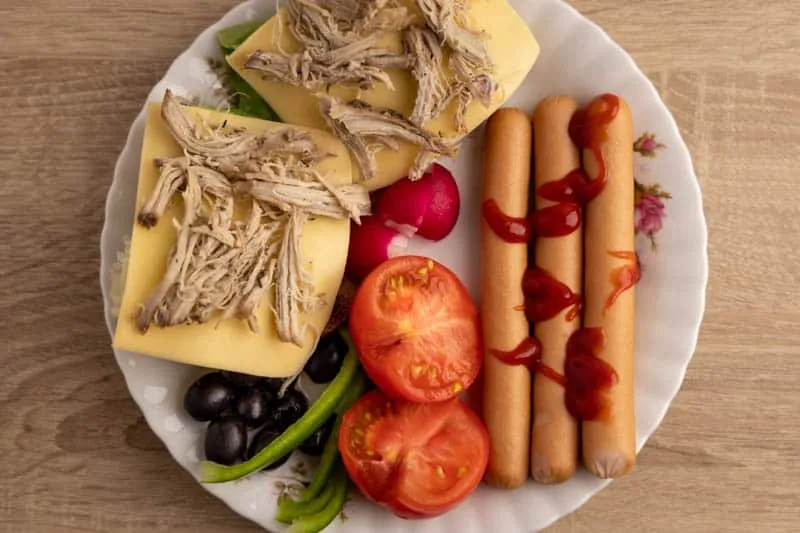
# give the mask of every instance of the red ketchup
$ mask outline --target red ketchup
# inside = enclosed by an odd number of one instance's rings
[[[526,270],[522,282],[523,292],[525,296],[525,310],[528,320],[533,323],[542,322],[555,317],[563,310],[571,306],[572,308],[566,317],[568,321],[574,320],[580,312],[582,300],[580,295],[575,293],[566,285],[560,282],[544,269],[536,267]]]
[[[585,107],[577,111],[573,116],[569,125],[569,134],[574,143],[580,148],[591,151],[595,157],[598,169],[598,175],[591,181],[596,182],[592,187],[595,196],[602,190],[607,179],[607,171],[601,148],[603,142],[608,139],[607,127],[616,116],[619,110],[619,98],[611,94],[605,94],[596,98]]]
[[[489,351],[502,362],[506,364],[525,366],[534,373],[538,372],[565,387],[566,383],[564,376],[542,362],[541,357],[542,348],[539,340],[534,337],[528,337],[521,342],[517,347],[509,351],[495,350],[493,349]]]
[[[591,180],[581,167],[570,172],[564,177],[559,180],[542,184],[537,189],[537,194],[542,198],[556,202],[582,205],[586,204],[598,196],[602,191],[605,184],[605,180]]]
[[[482,205],[482,215],[484,219],[495,234],[506,242],[515,243],[524,243],[529,241],[531,237],[531,230],[529,222],[526,218],[518,217],[512,217],[503,213],[494,199],[486,199]]]
[[[582,213],[579,205],[567,203],[561,203],[534,211],[529,217],[530,224],[533,228],[534,233],[539,237],[558,237],[568,235],[580,228],[582,221]]]
[[[607,179],[607,166],[602,153],[602,143],[608,139],[607,127],[618,113],[620,102],[617,96],[605,93],[574,114],[569,125],[569,135],[577,147],[591,152],[597,164],[597,175],[592,180],[582,168],[575,169],[559,180],[538,186],[536,193],[542,198],[557,203],[534,212],[527,218],[507,216],[492,198],[482,204],[482,216],[494,233],[507,242],[518,243],[528,242],[534,237],[558,237],[568,235],[580,228],[582,221],[581,207],[596,198],[604,189]],[[567,344],[564,376],[541,362],[541,344],[537,338],[527,338],[512,351],[491,350],[492,354],[506,364],[527,366],[534,372],[539,372],[565,387],[565,402],[570,413],[577,419],[592,420],[604,416],[608,409],[607,391],[618,382],[617,372],[597,355],[605,348],[605,334],[601,328],[583,328],[572,334]],[[581,311],[581,298],[543,269],[533,268],[526,271],[522,283],[525,300],[524,310],[530,322],[542,322],[553,318],[566,308],[573,306],[567,316],[567,320],[574,320]],[[612,256],[632,262],[616,269],[612,274],[613,291],[606,303],[606,309],[611,306],[619,295],[634,285],[639,279],[639,265],[634,252],[609,252]]]
[[[605,307],[606,311],[613,305],[619,295],[631,288],[639,281],[641,274],[638,257],[636,253],[631,251],[609,251],[609,255],[616,258],[628,260],[628,264],[619,267],[614,270],[611,275],[611,280],[614,288],[607,300]]]
[[[580,206],[572,204],[559,204],[534,212],[527,218],[509,216],[502,211],[493,199],[488,199],[483,202],[482,209],[482,216],[494,233],[499,237],[507,242],[514,243],[524,243],[530,241],[533,236],[546,237],[556,237],[568,235],[580,227],[582,219]]]
[[[594,420],[603,416],[608,411],[608,399],[606,394],[618,380],[618,376],[615,370],[597,355],[605,348],[605,334],[601,328],[583,328],[573,333],[568,341],[565,365],[566,388],[565,399],[568,410],[576,419],[585,420]]]

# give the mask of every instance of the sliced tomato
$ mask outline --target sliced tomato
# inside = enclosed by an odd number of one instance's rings
[[[364,368],[372,380],[390,396],[418,402],[434,402],[452,398],[468,388],[479,374],[482,362],[480,329],[477,311],[464,286],[450,270],[429,258],[414,256],[401,256],[385,262],[370,273],[359,288],[350,310],[350,330]]]
[[[488,433],[480,419],[463,403],[456,398],[441,402],[423,404],[390,398],[377,389],[363,397],[347,411],[343,418],[338,444],[346,468],[351,479],[368,498],[392,510],[395,514],[407,518],[416,518],[434,516],[450,510],[474,491],[483,477],[488,460],[489,448]]]

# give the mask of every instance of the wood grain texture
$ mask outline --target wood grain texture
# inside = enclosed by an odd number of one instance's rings
[[[18,1],[0,1],[0,112],[0,306],[0,424],[0,532],[242,532],[259,530],[204,492],[171,458],[143,421],[113,360],[103,320],[97,275],[104,201],[114,164],[130,125],[151,86],[195,36],[235,4],[235,0],[142,0]],[[800,353],[800,214],[796,160],[800,146],[800,13],[795,0],[755,3],[750,0],[641,0],[634,2],[575,0],[573,5],[603,27],[630,52],[656,84],[675,117],[692,152],[703,191],[709,227],[711,273],[706,316],[697,351],[681,391],[662,425],[642,452],[636,474],[615,483],[576,512],[551,527],[550,532],[640,531],[657,532],[791,532],[800,525],[800,371],[796,370]]]

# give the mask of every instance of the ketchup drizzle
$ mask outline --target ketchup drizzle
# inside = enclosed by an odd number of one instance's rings
[[[628,251],[608,251],[609,255],[616,258],[628,260],[630,262],[617,268],[611,273],[611,279],[614,289],[606,301],[605,310],[608,310],[614,303],[619,295],[635,286],[640,279],[641,273],[638,256],[636,252]]]
[[[594,420],[604,415],[608,409],[608,399],[606,394],[618,381],[618,376],[615,370],[607,363],[599,358],[598,354],[605,348],[605,334],[602,328],[582,328],[573,333],[567,343],[565,366],[565,375],[567,383],[565,395],[565,400],[568,410],[576,419],[587,420]]]
[[[558,180],[542,184],[537,189],[537,194],[542,198],[556,202],[582,205],[586,204],[598,196],[602,191],[605,185],[605,180],[591,180],[581,167],[571,171],[564,177]]]
[[[493,199],[486,199],[482,205],[482,216],[494,233],[499,237],[507,242],[514,243],[522,243],[530,241],[534,236],[541,237],[558,237],[570,234],[579,228],[582,222],[580,206],[573,204],[557,204],[534,212],[527,218],[510,216],[504,213]]]
[[[527,219],[522,217],[512,217],[503,213],[497,203],[494,199],[486,199],[482,205],[482,215],[484,219],[495,234],[506,242],[515,243],[524,243],[529,241],[531,237],[531,230],[530,225]]]
[[[527,337],[515,348],[509,351],[495,350],[493,349],[489,351],[502,362],[506,364],[513,365],[525,366],[533,373],[539,372],[544,376],[561,385],[566,387],[566,380],[564,376],[547,365],[542,362],[542,349],[540,341],[534,337]]]
[[[565,376],[559,373],[551,367],[540,362],[540,363],[536,371],[542,374],[543,376],[560,385],[563,387],[567,387],[567,380]]]
[[[537,267],[526,270],[523,277],[522,286],[525,297],[525,308],[526,316],[531,323],[542,322],[555,317],[564,309],[573,306],[566,318],[570,321],[574,320],[580,312],[582,304],[581,296],[575,293],[566,285],[559,281],[544,269]]]
[[[482,204],[482,214],[488,225],[500,238],[513,243],[529,242],[533,237],[560,237],[576,231],[582,223],[581,207],[596,198],[603,190],[607,181],[607,166],[602,153],[602,143],[608,139],[607,125],[617,116],[620,104],[619,98],[611,94],[603,94],[575,113],[569,122],[569,135],[577,147],[592,154],[597,165],[597,175],[592,178],[581,168],[575,169],[559,180],[538,186],[535,194],[556,204],[536,211],[526,218],[506,216],[492,198]],[[605,347],[605,331],[601,328],[582,328],[573,333],[567,343],[564,376],[541,362],[542,347],[538,339],[531,337],[524,340],[512,351],[489,350],[493,355],[506,364],[527,366],[534,372],[539,372],[565,387],[565,400],[568,410],[576,419],[593,420],[603,416],[609,410],[607,393],[619,380],[615,370],[598,356]],[[566,318],[571,321],[579,315],[582,305],[581,296],[539,267],[526,270],[522,283],[526,304],[515,309],[524,309],[529,322],[542,322],[553,318],[569,306],[573,306]],[[613,293],[607,298],[606,309],[613,305],[618,296],[638,282],[640,275],[638,260],[634,252],[612,250],[609,255],[632,262],[612,271]]]
[[[598,182],[593,186],[602,190],[607,180],[607,170],[606,163],[603,157],[601,147],[602,143],[608,139],[607,125],[616,117],[619,110],[619,99],[616,95],[608,94],[603,94],[575,113],[572,118],[569,125],[569,134],[574,143],[580,148],[591,151],[595,158],[598,169],[598,174],[593,181]]]
[[[529,217],[529,222],[537,237],[559,237],[568,235],[575,231],[581,226],[582,220],[581,207],[575,204],[561,203],[534,211]]]
[[[532,370],[541,360],[542,347],[540,341],[534,337],[527,337],[516,347],[509,351],[498,350],[494,349],[490,350],[493,355],[506,364],[518,366],[524,366]]]

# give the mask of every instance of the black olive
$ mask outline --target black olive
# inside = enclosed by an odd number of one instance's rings
[[[264,424],[268,419],[272,410],[276,404],[276,396],[272,393],[265,390],[252,389],[237,396],[236,407],[236,412],[239,418],[244,421],[247,426],[251,428],[255,428]]]
[[[334,331],[320,339],[316,349],[306,364],[304,370],[312,381],[319,384],[331,382],[337,375],[350,348],[347,343],[338,332]]]
[[[203,376],[191,385],[184,396],[184,409],[197,421],[207,421],[216,419],[223,415],[232,405],[234,397],[234,389],[226,381],[221,374],[216,372]]]
[[[242,460],[247,447],[247,435],[245,423],[237,418],[227,417],[210,423],[206,431],[205,442],[205,457],[210,461],[225,465],[232,465]]]
[[[300,419],[308,408],[308,403],[304,395],[300,392],[294,389],[288,389],[283,397],[279,399],[274,409],[272,409],[264,427],[281,432],[285,430],[295,422]]]
[[[229,371],[222,371],[220,373],[227,382],[231,385],[238,388],[248,388],[256,385],[261,378],[260,377]]]
[[[286,378],[260,378],[253,387],[266,391],[274,395],[278,395],[277,394],[284,383]]]
[[[336,415],[332,415],[327,421],[302,443],[298,447],[302,452],[308,455],[317,456],[322,455],[326,442],[330,438],[336,419]]]
[[[269,427],[265,427],[255,434],[247,450],[246,458],[249,460],[283,433]],[[292,453],[291,451],[273,463],[263,468],[263,470],[269,470],[276,469],[287,461],[290,457]]]
[[[256,388],[267,391],[276,395],[286,378],[271,378],[255,376],[227,371],[220,372],[225,381],[237,389],[247,391],[252,388]]]

